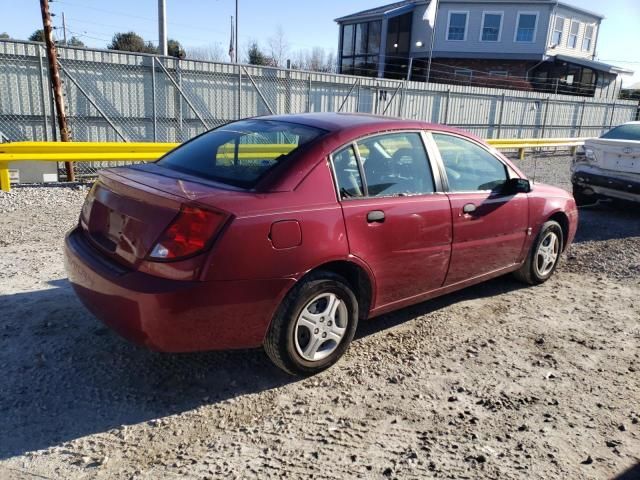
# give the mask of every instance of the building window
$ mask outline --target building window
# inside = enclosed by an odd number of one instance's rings
[[[369,76],[377,77],[378,69],[378,62],[381,43],[381,20],[361,23],[344,25],[342,31],[342,47],[340,65],[341,69],[341,73],[346,74]]]
[[[530,43],[535,41],[537,22],[538,14],[535,12],[519,12],[518,15],[516,33],[514,41],[519,42],[528,42]]]
[[[481,36],[481,41],[490,42],[499,42],[501,36],[503,13],[501,12],[483,12]]]
[[[464,68],[456,68],[454,71],[454,79],[458,81],[470,82],[472,79],[472,74],[473,76],[472,70]]]
[[[409,62],[409,54],[411,50],[411,33],[413,22],[413,13],[411,12],[405,14],[393,17],[388,20],[387,27],[387,33],[385,42],[386,46],[385,68],[384,77],[387,78],[402,79],[407,78]]]
[[[590,51],[591,49],[592,41],[594,33],[594,26],[592,25],[587,25],[585,29],[585,30],[584,38],[582,44],[582,49],[586,51]]]
[[[508,71],[504,71],[492,70],[488,73],[492,76],[496,76],[507,77],[508,75]]]
[[[449,14],[448,23],[447,40],[452,41],[462,41],[466,40],[467,25],[468,19],[468,12],[464,12],[450,11]]]
[[[580,25],[578,21],[572,20],[571,22],[570,29],[567,46],[570,48],[577,48],[578,35],[579,31],[579,25]]]
[[[565,22],[565,18],[559,16],[555,18],[554,27],[552,35],[552,46],[559,46],[561,43],[564,30]]]

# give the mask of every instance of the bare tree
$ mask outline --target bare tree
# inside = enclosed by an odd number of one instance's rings
[[[198,60],[217,62],[228,62],[228,54],[219,43],[210,44],[210,45],[195,47],[190,47],[186,48],[186,58]]]
[[[279,67],[285,66],[290,47],[283,30],[282,26],[278,26],[274,34],[268,40],[268,45],[271,59],[272,59],[274,66]]]

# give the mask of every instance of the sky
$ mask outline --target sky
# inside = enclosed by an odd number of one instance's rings
[[[338,28],[333,19],[357,11],[389,3],[394,0],[239,0],[239,45],[241,54],[251,40],[257,40],[263,47],[280,26],[292,50],[310,49],[317,46],[335,50],[338,42]],[[135,31],[147,40],[157,43],[157,0],[50,0],[56,26],[62,26],[61,13],[65,13],[68,34],[78,36],[87,46],[101,48],[106,46],[115,32]],[[606,15],[598,38],[597,55],[599,60],[636,71],[635,75],[623,77],[625,86],[640,81],[640,30],[640,0],[564,0],[574,5]],[[235,0],[167,0],[168,37],[177,39],[184,47],[201,47],[217,44],[227,53],[229,44],[230,17],[235,12]],[[41,27],[39,0],[0,0],[0,32],[8,32],[12,37],[26,39],[33,31]]]

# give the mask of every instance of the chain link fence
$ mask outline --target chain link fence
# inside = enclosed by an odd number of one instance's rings
[[[58,47],[59,61],[71,134],[74,141],[93,141],[182,142],[209,129],[237,119],[260,115],[309,112],[358,112],[402,117],[457,126],[485,138],[587,137],[599,135],[610,127],[637,118],[638,104],[634,102],[450,84],[405,81],[178,59],[151,55],[88,49]],[[58,136],[43,45],[29,42],[0,41],[0,138],[5,141],[56,140]],[[78,176],[94,175],[103,165],[99,163],[77,163]]]

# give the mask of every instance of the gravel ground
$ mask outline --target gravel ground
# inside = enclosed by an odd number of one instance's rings
[[[285,477],[346,478],[613,478],[631,468],[640,476],[640,301],[640,211],[621,212],[604,205],[582,209],[577,241],[565,255],[558,273],[545,285],[524,288],[508,276],[364,323],[346,357],[329,371],[304,380],[290,378],[272,367],[261,350],[163,356],[131,345],[100,325],[77,301],[65,277],[61,259],[62,234],[76,222],[86,187],[61,187],[24,187],[0,196],[0,370],[0,478],[208,478]],[[537,177],[566,186],[565,159],[538,159]],[[532,161],[526,159],[522,167],[531,174]]]

